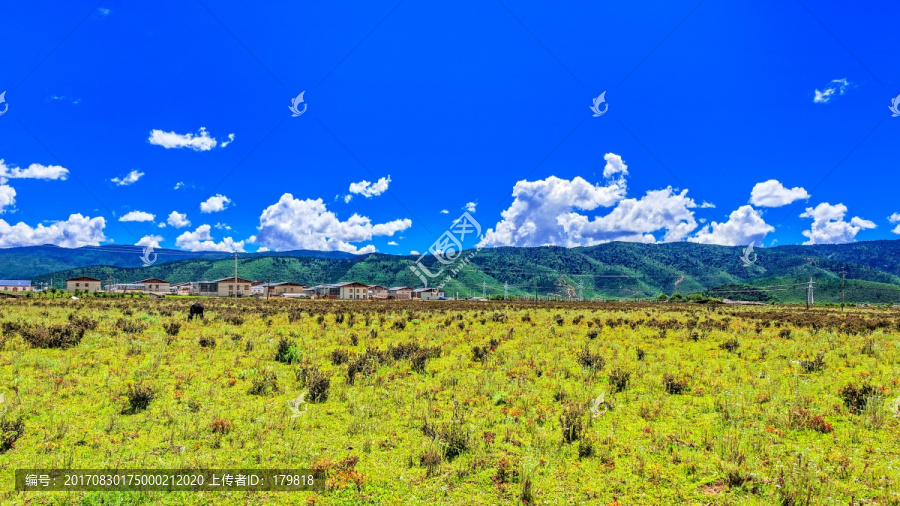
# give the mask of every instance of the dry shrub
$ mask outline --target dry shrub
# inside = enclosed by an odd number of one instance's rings
[[[135,413],[146,409],[155,396],[155,392],[149,387],[141,383],[130,384],[125,393],[129,406],[125,411],[131,413]]]
[[[813,415],[805,408],[799,407],[791,410],[789,414],[789,423],[791,427],[814,430],[821,433],[829,433],[833,432],[833,428],[832,424],[826,422],[822,415]]]
[[[15,441],[19,439],[25,432],[25,426],[23,418],[20,416],[14,420],[0,420],[0,454],[15,447]]]
[[[578,357],[579,363],[584,367],[594,370],[602,370],[605,365],[605,360],[598,354],[591,353],[587,345],[585,345]]]
[[[840,388],[839,393],[843,400],[845,406],[849,409],[851,413],[858,414],[863,413],[870,398],[878,394],[880,388],[867,384],[858,386],[853,384],[850,384]]]
[[[269,395],[267,394],[278,392],[279,390],[277,379],[277,374],[273,371],[269,369],[264,369],[257,374],[253,379],[249,394],[254,395]]]
[[[808,373],[813,372],[821,371],[825,366],[824,359],[825,352],[820,350],[817,354],[815,359],[810,361],[802,360],[800,361],[800,365],[803,370]]]
[[[23,326],[18,331],[24,340],[34,347],[41,348],[58,348],[63,349],[73,347],[79,344],[87,328],[71,324],[61,324],[46,326]]]
[[[621,368],[616,368],[609,372],[609,384],[611,385],[614,392],[622,392],[627,389],[630,379],[630,375],[631,373]]]
[[[663,378],[663,384],[667,393],[675,395],[680,394],[688,388],[688,384],[685,379],[677,378],[671,373],[666,373]]]
[[[585,419],[585,408],[580,404],[573,402],[568,402],[563,408],[560,418],[560,426],[562,433],[563,442],[570,443],[577,441],[582,437],[586,426]]]
[[[211,431],[215,434],[226,434],[232,430],[232,424],[227,420],[221,418],[214,421],[210,424]]]

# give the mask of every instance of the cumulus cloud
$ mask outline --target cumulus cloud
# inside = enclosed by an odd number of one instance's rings
[[[477,204],[476,202],[468,202],[464,207],[464,208],[467,212],[472,213],[476,212],[476,208]]]
[[[848,210],[846,206],[842,204],[832,205],[828,203],[821,203],[814,208],[808,207],[801,217],[814,219],[810,229],[801,233],[809,239],[802,244],[808,245],[815,244],[839,244],[853,242],[860,231],[866,229],[873,229],[877,227],[873,222],[854,216],[848,223],[844,218]]]
[[[787,205],[797,200],[803,200],[811,198],[808,193],[803,187],[795,187],[791,189],[786,188],[782,183],[774,179],[755,184],[751,192],[750,203],[757,206],[764,207],[779,207]]]
[[[56,221],[47,226],[40,224],[36,227],[32,227],[22,222],[12,226],[4,220],[0,220],[0,248],[49,244],[70,248],[74,248],[91,245],[97,246],[103,241],[107,240],[103,232],[105,225],[105,219],[101,217],[92,218],[83,216],[79,214],[73,214],[65,221]]]
[[[345,221],[340,221],[334,213],[329,211],[321,199],[295,199],[291,193],[285,193],[278,202],[265,209],[260,217],[260,225],[255,241],[275,251],[298,249],[305,249],[323,251],[341,251],[358,254],[375,252],[375,248],[372,244],[360,248],[352,243],[371,240],[374,236],[391,236],[410,227],[413,223],[408,219],[401,219],[379,224],[373,224],[370,218],[354,214]]]
[[[138,181],[145,174],[137,170],[131,170],[126,176],[122,177],[116,177],[111,179],[111,183],[112,182],[119,186],[125,186],[130,185]]]
[[[177,190],[184,187],[185,186],[184,182],[177,182],[174,187],[173,190]]]
[[[416,250],[411,250],[410,253],[410,255],[415,255],[413,256],[420,255],[420,252]]]
[[[214,228],[221,230],[231,230],[232,227],[228,226],[227,224],[221,223],[216,223],[214,226]]]
[[[30,164],[27,168],[23,169],[13,166],[6,165],[3,159],[0,159],[0,184],[4,184],[11,179],[31,179],[54,180],[67,180],[69,173],[68,169],[60,166],[47,166],[39,164]]]
[[[10,186],[6,185],[0,185],[0,214],[6,213],[6,208],[12,207],[15,203],[15,199],[16,193],[15,189]]]
[[[167,223],[172,226],[176,228],[181,228],[189,226],[191,224],[189,220],[187,220],[187,215],[176,211],[172,211],[167,219]]]
[[[579,176],[569,180],[551,176],[543,180],[531,181],[523,180],[516,183],[512,192],[514,199],[510,207],[501,213],[502,220],[486,232],[482,244],[496,246],[582,245],[594,243],[589,231],[584,230],[588,217],[573,212],[577,210],[591,211],[599,207],[610,207],[624,199],[626,191],[624,177],[609,181],[604,185],[594,185]],[[593,225],[599,230],[603,225]],[[588,233],[587,237],[579,234]]]
[[[613,153],[607,153],[603,156],[606,163],[603,173],[604,177],[610,178],[617,174],[624,176],[628,175],[627,166],[622,159],[621,156]]]
[[[135,210],[128,213],[119,218],[119,222],[150,222],[155,219],[155,215],[146,212],[140,211]]]
[[[229,141],[225,141],[219,144],[215,138],[211,137],[205,127],[201,127],[197,134],[190,133],[182,134],[178,134],[173,131],[167,132],[157,129],[152,130],[148,139],[149,144],[162,146],[167,149],[180,148],[188,148],[198,151],[208,151],[213,149],[218,146],[223,147],[227,146],[234,138],[234,134],[228,134]]]
[[[391,246],[398,246],[398,243],[395,241],[389,241],[387,244]]]
[[[745,205],[730,213],[728,221],[720,223],[714,221],[704,227],[688,240],[690,242],[731,246],[745,245],[762,241],[768,233],[774,232],[775,228],[765,222],[760,213],[750,205]]]
[[[223,211],[232,203],[231,199],[221,194],[217,194],[199,205],[202,213],[211,213]]]
[[[445,209],[444,209],[440,211],[440,214],[449,214],[449,211]]]
[[[900,223],[900,213],[893,213],[888,219],[890,223]],[[900,234],[900,225],[897,225],[892,231],[892,233],[896,234]]]
[[[380,195],[388,190],[391,179],[390,175],[381,178],[374,183],[364,180],[359,182],[351,183],[349,187],[349,194],[344,197],[345,203],[349,203],[352,199],[354,195],[360,195],[369,198]]]
[[[151,246],[155,248],[160,248],[159,242],[163,241],[163,237],[158,235],[149,235],[141,238],[135,245],[138,246]]]
[[[190,251],[244,252],[244,241],[235,241],[230,237],[225,238],[217,244],[210,234],[211,226],[207,224],[198,226],[194,232],[187,231],[176,238],[176,244],[179,248]]]
[[[836,79],[829,82],[822,91],[816,89],[813,101],[816,103],[827,103],[837,96],[843,95],[852,84],[845,78],[843,79]]]

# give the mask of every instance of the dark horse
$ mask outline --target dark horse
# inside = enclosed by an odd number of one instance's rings
[[[192,320],[195,315],[202,319],[204,314],[204,308],[202,304],[196,301],[190,308],[189,321]]]

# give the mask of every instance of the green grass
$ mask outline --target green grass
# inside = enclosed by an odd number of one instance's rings
[[[440,303],[208,300],[206,321],[186,322],[187,301],[138,299],[42,300],[0,300],[0,321],[52,325],[69,324],[69,314],[99,322],[69,349],[32,348],[16,329],[0,335],[0,393],[5,393],[6,421],[22,416],[26,431],[0,458],[0,501],[4,504],[360,504],[492,504],[524,502],[546,504],[812,504],[847,503],[898,504],[899,422],[885,406],[899,395],[898,312],[881,309],[852,310],[781,308],[708,308],[691,305]],[[16,468],[312,468],[328,470],[329,490],[316,493],[12,493]],[[307,403],[305,413],[294,418],[288,402],[313,387],[314,367],[330,380],[325,401]],[[864,411],[852,413],[839,394],[843,386],[866,384],[878,387]],[[137,386],[148,387],[155,394],[145,409],[131,409],[126,394]],[[806,365],[824,351],[823,369],[808,373]],[[381,359],[357,362],[367,349],[385,351]],[[168,336],[162,324],[180,321],[178,336]],[[116,322],[137,324],[138,334],[123,333]],[[593,417],[590,402],[603,392],[605,401]],[[213,422],[227,420],[231,430],[213,432]],[[331,358],[335,349],[347,350],[347,361]],[[684,388],[678,395],[666,391],[674,381]],[[354,363],[357,371],[350,385],[347,370]],[[614,370],[621,392],[608,379]],[[285,353],[275,360],[283,337]]]

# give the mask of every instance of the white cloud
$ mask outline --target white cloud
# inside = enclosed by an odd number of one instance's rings
[[[516,183],[512,192],[514,199],[510,207],[501,213],[502,219],[494,228],[487,231],[482,242],[486,245],[505,246],[527,246],[562,245],[590,241],[585,239],[570,237],[563,223],[558,222],[558,217],[563,217],[565,223],[574,234],[578,226],[584,227],[584,223],[577,223],[577,217],[569,215],[575,210],[590,211],[602,206],[611,207],[625,198],[626,186],[624,178],[609,181],[605,186],[593,185],[581,177],[567,180],[552,176],[544,180],[530,181],[523,180]]]
[[[101,7],[97,9],[98,13],[105,17],[109,15],[111,13],[111,9],[102,7]]]
[[[440,214],[449,214],[449,211],[445,209],[444,209],[440,211]]]
[[[39,164],[32,164],[24,170],[15,166],[9,166],[5,164],[3,159],[0,159],[0,184],[4,184],[11,179],[31,179],[54,180],[66,180],[69,174],[68,169],[58,166],[46,166]]]
[[[148,141],[150,144],[162,146],[167,149],[178,148],[188,148],[198,151],[207,151],[211,150],[217,146],[224,147],[228,145],[234,138],[234,134],[229,134],[229,140],[218,144],[215,138],[211,137],[205,127],[201,127],[197,134],[190,133],[182,134],[178,134],[173,131],[167,132],[156,129],[152,130]]]
[[[370,218],[354,214],[345,221],[340,221],[335,214],[329,211],[321,199],[296,200],[290,193],[285,193],[278,202],[265,209],[260,216],[260,224],[256,240],[265,246],[277,251],[304,249],[323,251],[343,251],[357,254],[375,252],[375,246],[369,245],[359,248],[352,243],[367,241],[376,236],[391,236],[410,227],[413,223],[408,219],[400,219],[380,224],[372,224]]]
[[[900,223],[900,213],[893,213],[888,219],[890,223]],[[897,225],[892,231],[892,233],[896,234],[900,234],[900,225]]]
[[[270,251],[269,248],[265,247],[259,247],[256,252],[259,253],[269,252]]]
[[[603,173],[604,177],[610,178],[616,174],[620,174],[624,176],[628,174],[627,166],[622,159],[621,156],[613,153],[606,153],[603,159],[607,162],[604,168],[604,172]]]
[[[231,230],[232,227],[228,226],[227,224],[221,223],[216,223],[214,226],[214,228],[221,230]]]
[[[821,91],[817,89],[815,90],[814,103],[828,103],[836,96],[843,95],[852,84],[846,79],[835,79],[826,85],[824,90]]]
[[[398,243],[395,241],[389,241],[387,244],[391,246],[398,246]]]
[[[163,237],[158,235],[149,235],[141,238],[135,245],[138,246],[151,246],[155,248],[160,248],[159,243],[163,241]]]
[[[767,234],[772,232],[776,229],[765,222],[760,213],[750,205],[745,205],[730,213],[728,221],[720,223],[715,221],[705,226],[692,237],[688,238],[689,242],[730,246],[745,245],[757,242],[761,243]]]
[[[184,182],[180,182],[176,183],[173,189],[173,190],[177,190],[184,187],[185,186]]]
[[[6,208],[11,207],[15,204],[15,199],[16,193],[15,189],[10,186],[6,185],[0,185],[0,214],[6,213]]]
[[[476,208],[477,204],[476,202],[468,202],[464,207],[464,208],[467,212],[472,213],[476,212]]]
[[[91,245],[97,246],[103,241],[107,240],[103,233],[105,226],[105,219],[101,217],[92,218],[83,216],[79,214],[73,214],[65,221],[56,221],[47,226],[40,224],[35,228],[21,222],[15,225],[11,225],[0,219],[0,248],[5,247],[28,246],[48,244],[52,244],[63,247],[74,248]]]
[[[808,207],[800,216],[806,218],[813,218],[811,229],[801,233],[809,239],[802,244],[808,245],[813,244],[839,244],[853,242],[856,236],[861,230],[877,228],[873,222],[856,217],[851,218],[850,222],[843,221],[847,211],[847,207],[841,203],[834,205],[827,203],[821,203],[814,208]]]
[[[419,251],[415,250],[411,250],[410,253],[410,255],[420,255]]]
[[[184,250],[193,251],[198,251],[243,252],[245,241],[239,241],[235,242],[231,237],[224,238],[221,242],[216,243],[210,233],[211,228],[209,224],[199,225],[194,232],[187,231],[176,238],[176,245]]]
[[[221,194],[217,194],[199,205],[202,213],[210,213],[219,212],[227,209],[228,205],[232,203],[231,199]]]
[[[155,219],[155,215],[146,212],[140,211],[135,210],[130,212],[119,218],[119,222],[150,222]]]
[[[125,186],[130,185],[138,181],[144,174],[144,173],[137,170],[132,170],[125,176],[121,178],[117,177],[111,179],[112,182],[119,186]]]
[[[656,242],[656,238],[652,233],[664,230],[663,242],[681,241],[697,227],[692,209],[698,206],[687,195],[687,189],[677,193],[670,187],[662,190],[649,191],[640,199],[623,199],[608,215],[596,216],[592,219],[585,215],[573,212],[565,213],[557,216],[556,220],[564,233],[564,241],[561,245],[570,246],[586,246],[613,241]]]
[[[166,224],[165,222],[161,222],[158,224],[158,228],[166,228]]]
[[[774,179],[755,184],[751,192],[750,203],[757,206],[764,207],[779,207],[787,205],[797,200],[806,199],[811,197],[803,187],[795,187],[791,189],[784,187],[782,183]]]
[[[377,182],[374,183],[364,180],[357,183],[351,183],[349,186],[349,194],[344,197],[345,203],[349,203],[352,199],[354,195],[361,195],[367,198],[378,196],[388,190],[389,184],[391,180],[390,174],[388,176],[380,178]]]
[[[172,226],[176,228],[181,228],[185,227],[190,226],[190,222],[187,218],[186,214],[179,213],[176,211],[172,211],[167,219],[167,223]]]

